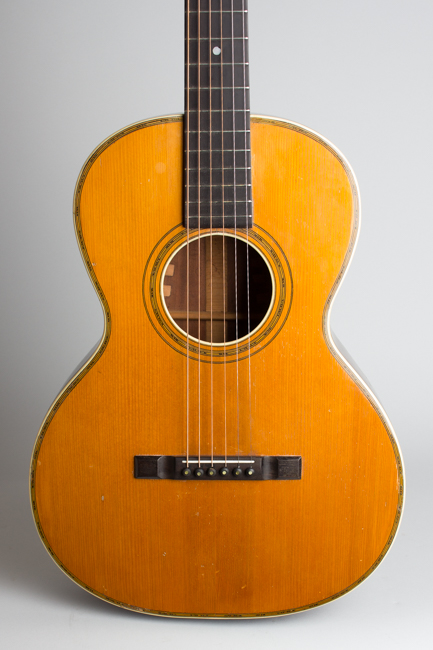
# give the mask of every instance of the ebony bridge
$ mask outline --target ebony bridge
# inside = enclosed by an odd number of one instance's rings
[[[300,480],[302,471],[302,456],[248,456],[243,457],[233,456],[226,457],[219,456],[198,458],[189,458],[187,462],[186,458],[181,456],[152,456],[143,455],[134,457],[134,477],[140,479],[208,480]]]

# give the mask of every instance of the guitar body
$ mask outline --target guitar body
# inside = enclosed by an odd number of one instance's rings
[[[361,583],[382,559],[393,541],[400,519],[403,496],[403,474],[399,450],[389,422],[373,394],[333,344],[328,324],[330,305],[353,252],[359,224],[357,188],[348,164],[328,142],[300,126],[265,118],[251,118],[254,225],[247,236],[265,260],[273,278],[273,300],[269,312],[253,336],[250,349],[228,345],[224,362],[203,345],[201,351],[192,345],[187,360],[185,339],[170,319],[163,303],[164,265],[185,239],[183,220],[183,125],[180,116],[139,123],[111,137],[96,150],[84,167],[76,189],[76,228],[84,259],[105,311],[105,332],[98,349],[61,392],[41,427],[32,458],[31,487],[33,511],[39,534],[52,557],[75,582],[102,599],[129,609],[167,616],[229,617],[278,615],[306,609],[332,600]],[[134,477],[134,456],[186,456],[187,362],[189,366],[189,452],[193,455],[217,455],[300,456],[303,475],[297,480],[231,481],[142,479]],[[237,234],[245,240],[245,229]]]

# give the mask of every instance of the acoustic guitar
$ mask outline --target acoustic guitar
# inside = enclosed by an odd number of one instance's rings
[[[354,250],[360,224],[358,189],[351,167],[337,149],[315,132],[292,122],[265,117],[250,117],[247,0],[185,0],[185,115],[163,117],[136,123],[110,136],[88,157],[77,182],[74,203],[75,228],[82,256],[105,313],[103,338],[64,387],[47,414],[36,441],[31,464],[31,502],[38,533],[52,558],[72,580],[95,596],[121,607],[150,614],[187,617],[260,617],[287,614],[324,604],[354,589],[377,567],[394,541],[404,503],[402,458],[390,423],[366,381],[333,339],[329,322],[331,305]]]

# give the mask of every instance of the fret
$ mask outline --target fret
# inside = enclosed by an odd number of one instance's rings
[[[212,129],[212,136],[216,133],[250,133],[250,129],[227,129],[223,131],[217,131],[216,129]],[[209,131],[191,131],[191,129],[190,128],[189,133],[203,133],[207,135],[209,135]]]
[[[207,113],[205,114],[212,113],[249,113],[249,107],[245,107],[243,108],[223,108],[225,109],[217,108],[210,109],[206,108],[190,108],[189,111],[191,115],[193,112],[195,117],[198,114]]]
[[[207,86],[208,85],[201,85],[191,86],[185,88],[189,95],[190,101],[200,93],[201,97],[206,98],[210,96],[210,94],[217,95],[221,98],[221,93],[223,97],[228,99],[234,96],[239,99],[249,99],[249,93],[245,91],[249,90],[249,86],[238,85],[228,86],[222,86],[218,83]]]
[[[251,168],[246,169],[232,168],[216,169],[215,166],[212,170],[208,169],[206,170],[202,168],[200,170],[189,168],[185,169],[185,182],[187,185],[189,181],[191,187],[194,185],[201,186],[213,184],[214,185],[223,185],[228,187],[231,183],[236,186],[243,185],[251,183]]]
[[[234,191],[233,188],[239,189],[241,193],[239,196],[247,196],[251,199],[251,189],[252,185],[251,182],[245,184],[232,182],[230,183],[206,183],[185,184],[185,187],[187,187],[198,196],[198,190],[200,187],[203,191],[202,198],[206,196],[210,197],[212,192],[213,197],[218,196],[218,191],[222,197],[222,191],[227,192],[227,198]],[[232,172],[231,177],[231,181],[233,181],[233,167],[230,171]]]
[[[206,185],[203,183],[198,184],[194,185],[191,182],[189,185],[185,185],[185,187],[236,187],[252,187],[251,183],[247,183],[246,185],[242,185],[238,183],[237,185],[230,185],[227,183],[223,184],[225,185],[218,184],[214,184]]]
[[[200,138],[198,132],[190,133],[188,139],[186,139],[186,145],[189,151],[217,151],[250,150],[250,135],[249,131],[244,130],[237,132],[235,131],[222,133],[220,132],[200,132]]]
[[[232,184],[230,187],[226,186],[197,186],[189,188],[189,196],[188,196],[190,205],[198,202],[202,205],[209,203],[233,203],[234,201],[242,203],[252,202],[251,186],[245,186],[239,187]]]
[[[207,217],[213,216],[218,217],[226,216],[228,218],[238,216],[252,216],[252,204],[244,201],[231,201],[226,203],[221,202],[207,202],[203,204],[199,204],[198,202],[189,202],[189,217],[196,217],[200,216]]]
[[[185,7],[185,11],[197,12],[199,8],[201,12],[205,11],[209,11],[209,5],[210,7],[210,11],[214,11],[218,13],[221,11],[226,11],[230,13],[232,10],[242,12],[247,10],[247,0],[200,0],[200,7],[198,4],[198,0],[187,0]]]
[[[249,165],[250,161],[250,150],[246,148],[232,152],[222,151],[223,152],[207,151],[197,151],[195,152],[189,151],[189,168],[207,168],[212,169],[215,165],[215,168],[228,168],[232,166],[236,167]]]
[[[211,12],[209,17],[209,12],[205,12],[201,11],[199,17],[197,12],[190,12],[189,17],[186,17],[186,22],[187,40],[199,36],[199,26],[200,28],[200,38],[217,38],[222,36],[228,39],[234,37],[243,38],[248,37],[245,13],[239,12],[224,12],[221,14],[218,12]]]
[[[213,36],[211,38],[212,42],[214,39],[215,41],[226,40],[230,41],[235,40],[248,40],[248,36],[231,37]],[[201,37],[199,40],[198,37],[191,36],[188,40],[195,40],[193,41],[201,40],[205,41],[209,44],[209,37]]]
[[[249,208],[247,204],[252,204],[252,200],[246,196],[240,196],[239,199],[236,192],[236,201],[234,197],[231,199],[213,198],[212,199],[203,197],[199,199],[191,200],[189,202],[190,209],[192,210],[194,206],[207,210],[209,206],[221,206],[224,204],[232,204],[234,207],[238,204],[242,205],[244,210],[248,208],[249,212]]]
[[[242,144],[238,146],[244,146],[245,138],[249,138],[250,133],[250,129],[241,128],[237,129],[230,128],[225,130],[217,129],[213,129],[211,130],[202,128],[201,130],[193,129],[189,131],[189,140],[191,149],[194,145],[190,142],[198,142],[199,139],[204,141],[209,140],[210,135],[216,143],[224,141],[229,143],[226,145],[220,145],[225,149],[230,148],[233,141],[233,135],[235,138],[235,142],[241,140]],[[218,143],[213,146],[217,147]],[[210,144],[208,148],[212,148]],[[222,116],[227,118],[227,115]]]
[[[224,108],[214,107],[219,104],[213,101],[211,108],[208,103],[203,101],[199,110],[196,104],[189,109],[190,123],[191,130],[204,131],[209,130],[209,126],[203,126],[208,125],[209,119],[212,118],[212,130],[218,131],[219,130],[235,130],[236,131],[243,130],[247,127],[249,131],[249,107],[250,106],[240,107],[238,103],[234,108],[223,103]],[[219,121],[224,120],[224,124],[218,125],[215,116],[219,116]],[[198,118],[201,116],[204,120],[199,127]],[[233,128],[233,116],[238,120]],[[246,116],[248,119],[245,121]]]
[[[216,167],[221,164],[226,167],[231,166],[235,160],[235,164],[240,163],[250,162],[250,147],[245,145],[238,149],[215,149],[188,149],[190,163],[189,168],[197,168],[203,166],[203,164],[209,161],[209,166],[214,165]],[[199,166],[198,164],[199,154],[201,158]],[[242,154],[244,157],[242,160]],[[222,161],[224,157],[224,163]]]
[[[229,9],[227,10],[218,10],[220,9],[215,10],[201,9],[200,12],[202,14],[207,14],[212,13],[219,14],[221,13],[226,14],[224,13],[230,14],[234,13],[239,14],[247,13],[248,10],[233,10],[233,11]],[[189,13],[194,14],[192,13],[196,14],[197,10],[193,11],[191,9]]]
[[[217,148],[209,149],[188,149],[189,153],[195,153],[199,152],[204,153],[220,153],[218,152],[230,153],[242,151],[244,153],[245,153],[249,150],[244,147],[245,148],[233,149],[215,149]]]
[[[235,111],[231,110],[221,111],[213,110],[215,111],[206,111],[194,112],[189,115],[189,126],[195,130],[206,131],[220,130],[227,128],[238,130],[243,130],[248,127],[250,122],[249,111],[243,110],[239,110]]]
[[[189,185],[190,191],[190,200],[198,200],[199,192],[201,200],[210,200],[211,196],[215,200],[224,198],[228,200],[232,196],[234,200],[234,191],[238,192],[238,200],[244,200],[247,198],[251,199],[252,197],[251,183],[245,184],[233,184],[233,172],[231,175],[231,184],[197,184]]]
[[[208,209],[210,215],[210,207],[220,207],[229,205],[236,206],[238,205],[243,206],[243,212],[245,212],[246,204],[248,203],[252,203],[252,200],[238,199],[235,202],[234,199],[222,200],[214,199],[216,200],[210,200],[204,199],[200,201],[196,200],[190,200],[189,203],[191,212],[194,212],[194,206],[196,207],[198,213],[198,207],[199,205],[201,210],[203,207],[207,213]]]
[[[221,88],[203,89],[197,89],[189,90],[187,98],[190,111],[197,111],[199,106],[200,99],[200,109],[227,110],[249,110],[249,97],[244,89],[232,90],[227,90],[221,91]]]
[[[231,108],[233,107],[225,108],[202,108],[201,105],[199,110],[198,105],[198,101],[197,104],[197,109],[195,106],[188,109],[190,114],[194,113],[195,115],[205,113],[249,113],[249,108],[248,106],[240,108]],[[216,104],[219,102],[212,102],[212,104]],[[205,103],[204,100],[201,104]]]
[[[206,14],[213,13],[219,14],[222,13],[233,14],[231,13],[242,14],[247,13],[247,2],[242,2],[242,0],[234,0],[232,5],[230,0],[212,0],[210,10],[209,7],[209,0],[203,0],[198,8],[197,0],[189,0],[189,13],[193,15],[197,14],[199,9],[201,14],[206,13]],[[188,4],[185,9],[188,14]]]
[[[201,202],[197,201],[189,201],[189,208],[190,216],[198,216],[200,212],[204,216],[210,216],[211,212],[217,216],[221,216],[224,214],[233,216],[236,214],[242,215],[251,214],[252,201],[247,201],[243,200],[237,201],[205,201]]]
[[[224,66],[210,65],[189,65],[189,83],[191,87],[197,87],[199,84],[201,87],[210,86],[215,87],[226,86],[230,87],[237,86],[244,88],[249,85],[249,68],[241,63],[237,63]],[[200,67],[200,76],[199,74]]]
[[[190,186],[189,199],[190,203],[195,201],[210,202],[210,201],[217,202],[224,200],[231,201],[235,200],[235,194],[237,200],[242,202],[252,199],[251,187],[246,185],[242,186],[235,185],[233,182],[233,173],[232,176],[232,185],[230,186],[222,186]]]
[[[212,168],[200,167],[200,171],[229,171],[229,167],[216,167]],[[252,166],[236,166],[236,171],[241,170],[246,170],[244,169],[250,170]],[[187,168],[187,172],[190,171],[198,171],[198,168]],[[231,172],[233,173],[234,169],[235,168],[231,168]]]
[[[246,200],[244,199],[238,199],[235,201],[234,199],[222,200],[214,199],[216,200],[207,200],[205,199],[200,201],[196,200],[190,200],[189,204],[191,212],[193,212],[195,206],[198,213],[198,208],[200,205],[200,208],[210,212],[210,207],[214,208],[219,207],[226,207],[228,204],[237,208],[238,204],[242,208],[242,212],[248,211],[247,208],[248,208],[247,204],[252,203],[251,199]]]
[[[238,90],[248,90],[251,88],[248,86],[221,86],[217,84],[214,86],[191,86],[191,84],[188,88],[189,91],[194,90],[231,90],[229,91]]]
[[[247,62],[211,62],[213,63],[206,62],[202,62],[201,61],[200,66],[247,66],[250,64]],[[195,62],[190,62],[189,65],[192,66],[197,67],[199,63]]]
[[[222,108],[224,109],[218,108],[200,108],[200,110],[197,108],[190,108],[189,111],[191,113],[249,113],[250,108]]]
[[[247,215],[237,216],[236,219],[232,216],[217,215],[213,215],[212,219],[208,216],[200,215],[200,228],[204,229],[213,228],[232,228],[243,229],[252,227],[252,215]],[[191,229],[198,229],[198,216],[193,216],[189,215],[188,221]]]
[[[250,120],[249,115],[249,111],[215,111],[193,112],[188,117],[189,126],[195,130],[206,131],[220,130],[228,128],[238,130],[245,130],[249,125]]]
[[[252,197],[251,183],[245,184],[234,184],[233,182],[230,184],[195,184],[185,185],[185,187],[189,187],[191,192],[191,200],[198,200],[200,193],[200,199],[204,201],[210,200],[211,196],[215,200],[222,200],[224,193],[224,200],[232,200],[228,198],[236,195],[238,201],[244,201]],[[198,198],[196,199],[192,199],[192,192]],[[219,195],[222,199],[217,199]],[[233,172],[231,181],[233,181]]]
[[[201,131],[199,136],[198,132],[190,133],[189,138],[186,139],[185,146],[190,151],[196,150],[201,151],[214,151],[243,150],[246,148],[250,150],[250,132],[243,130],[238,132],[237,131],[221,133],[222,132]]]
[[[220,112],[227,113],[236,113],[238,112],[245,113],[249,111],[249,109],[203,109],[197,110],[199,109],[190,109],[190,113],[192,110],[196,113],[222,113]]]
[[[225,109],[217,108],[208,108],[206,109],[202,108],[199,110],[196,108],[192,108],[188,111],[191,113],[249,113],[250,108],[223,108]],[[196,115],[193,116],[196,117]],[[238,129],[235,130],[238,131]]]
[[[194,227],[193,219],[195,218],[196,228],[198,225],[198,217],[200,217],[200,228],[210,227],[210,217],[212,217],[212,225],[215,227],[229,227],[233,228],[236,220],[236,227],[244,227],[243,224],[246,220],[248,218],[249,227],[251,227],[251,214],[240,206],[231,206],[226,206],[228,207],[218,206],[213,206],[212,212],[209,210],[197,212],[199,211],[189,212],[190,227]],[[220,226],[216,219],[221,218]]]
[[[233,6],[231,0],[211,0],[211,8],[209,11],[209,0],[201,0],[200,8],[200,12],[213,12],[218,13],[223,12],[232,13],[232,11],[242,13],[247,12],[247,0],[233,0]],[[185,13],[188,13],[188,8],[191,13],[197,13],[198,9],[198,5],[197,0],[190,0],[186,2]]]
[[[200,167],[199,171],[198,167],[192,168],[186,168],[187,173],[192,171],[209,172],[211,171],[214,172],[222,171],[227,172],[231,171],[232,177],[234,171],[251,170],[251,166],[239,166],[237,165],[235,170],[232,166],[231,168],[227,166],[221,167]]]

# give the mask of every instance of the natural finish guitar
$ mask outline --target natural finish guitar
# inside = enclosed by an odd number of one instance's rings
[[[329,327],[330,307],[354,249],[359,227],[358,187],[348,163],[331,144],[312,131],[291,122],[250,116],[246,0],[186,0],[185,115],[139,122],[111,136],[94,151],[81,172],[75,192],[75,224],[82,255],[105,312],[105,330],[99,346],[67,384],[50,409],[35,444],[31,470],[31,495],[34,518],[42,541],[57,564],[76,583],[102,599],[128,609],[167,616],[226,617],[276,616],[314,607],[334,599],[360,584],[381,561],[395,538],[403,505],[403,472],[400,452],[390,422],[366,383],[334,344]]]

